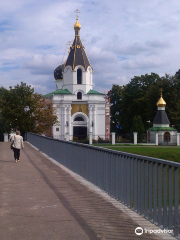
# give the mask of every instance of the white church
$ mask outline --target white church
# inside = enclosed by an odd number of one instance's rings
[[[92,134],[92,138],[98,140],[99,138],[104,139],[110,139],[110,103],[105,98],[105,94],[93,90],[93,69],[85,51],[85,48],[80,38],[80,32],[81,26],[78,20],[78,15],[74,26],[75,34],[74,41],[70,47],[68,56],[65,62],[56,68],[54,72],[54,76],[56,84],[56,91],[47,94],[43,97],[49,97],[53,103],[53,107],[57,108],[57,115],[60,123],[59,126],[52,126],[51,134],[52,134],[54,138],[65,139],[68,134],[69,140],[73,140],[75,138],[80,140],[88,137],[90,132]]]

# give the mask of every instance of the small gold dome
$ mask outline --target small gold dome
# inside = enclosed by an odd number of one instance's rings
[[[74,25],[74,30],[80,30],[81,28],[81,26],[79,22],[78,23],[78,19],[76,19],[76,23]]]
[[[162,97],[162,95],[157,103],[157,106],[160,107],[165,107],[166,105],[166,103]]]

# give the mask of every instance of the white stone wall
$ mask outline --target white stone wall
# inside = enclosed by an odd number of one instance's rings
[[[62,79],[58,79],[54,82],[56,82],[56,88],[58,89],[62,89],[63,85],[63,80]]]
[[[67,103],[74,101],[80,102],[85,101],[89,104],[96,104],[94,103],[101,104],[99,103],[105,104],[105,102],[104,95],[87,94],[85,94],[83,90],[79,88],[78,87],[77,91],[76,90],[74,94],[66,94],[62,95],[58,94],[54,94],[52,98],[53,102],[55,102],[55,101],[59,103],[61,102],[62,103],[65,101]],[[83,92],[82,93],[82,100],[78,100],[77,97],[77,92],[79,91]]]
[[[89,66],[87,69],[87,71],[81,66],[77,66],[74,70],[74,72],[70,66],[68,66],[64,69],[63,76],[63,84],[62,88],[65,89],[67,89],[72,93],[76,92],[79,88],[80,89],[84,91],[84,93],[88,93],[93,87],[92,82],[92,70]],[[77,70],[79,67],[82,71],[82,84],[77,84]]]
[[[169,124],[153,124],[153,127],[169,127]]]
[[[159,131],[158,134],[158,145],[163,145],[167,143],[165,142],[164,141],[164,134],[165,132],[169,132],[170,134],[170,140],[167,145],[169,144],[170,145],[176,145],[177,143],[177,131]],[[150,139],[151,143],[155,143],[156,133],[158,132],[154,131],[150,131]]]
[[[105,139],[105,132],[106,134],[105,129],[105,102],[104,104],[100,103],[101,104],[97,104],[97,113],[96,117],[97,121],[96,129],[95,129],[96,131],[94,132],[95,138],[96,139],[98,139],[98,136],[104,139]]]
[[[66,94],[64,95],[53,95],[52,99],[54,103],[54,107],[57,109],[57,113],[58,119],[60,123],[60,126],[53,126],[52,129],[53,136],[63,136],[68,132],[70,136],[70,140],[72,140],[73,132],[73,127],[74,123],[75,125],[79,124],[79,126],[87,126],[87,136],[89,132],[93,132],[93,139],[98,139],[98,136],[104,139],[105,139],[105,102],[104,95],[91,95],[84,94],[83,96],[84,100],[77,100],[77,95],[72,95]],[[79,103],[84,104],[88,104],[88,116],[82,112],[78,112],[73,115],[75,116],[71,116],[71,104],[73,103],[77,104]],[[73,121],[76,115],[84,117],[85,121],[83,123],[79,122],[75,123]],[[57,127],[59,127],[59,131],[55,131]],[[66,123],[68,121],[68,127]],[[92,127],[92,123],[93,121],[93,125]]]

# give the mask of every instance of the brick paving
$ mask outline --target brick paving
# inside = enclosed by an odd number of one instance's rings
[[[140,236],[136,235],[134,231],[136,227],[141,226],[128,214],[126,214],[104,198],[99,194],[81,183],[73,177],[66,171],[53,163],[48,158],[25,142],[25,148],[21,152],[20,161],[16,164],[13,158],[13,153],[10,149],[10,143],[0,143],[0,203],[1,207],[0,214],[0,239],[3,240],[56,240],[93,240],[100,239],[104,240],[109,239],[125,240],[140,239],[162,239],[162,235],[146,234]],[[167,234],[164,239],[176,239]]]

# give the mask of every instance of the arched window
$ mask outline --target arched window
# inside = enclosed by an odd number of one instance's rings
[[[77,99],[82,99],[82,94],[83,93],[79,92],[77,94]]]
[[[164,135],[164,142],[170,142],[170,133],[169,132],[165,132]]]
[[[83,121],[85,120],[81,117],[77,117],[73,120],[76,121]]]
[[[77,71],[77,84],[82,84],[82,71],[83,70],[79,69]]]

